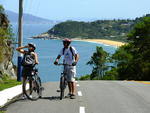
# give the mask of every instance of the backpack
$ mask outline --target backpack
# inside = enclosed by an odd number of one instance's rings
[[[27,67],[33,67],[35,64],[35,59],[33,55],[32,56],[31,52],[26,52],[28,53],[25,53],[23,58],[22,63],[21,61],[22,66]]]
[[[69,47],[71,48],[69,48],[72,54],[72,60],[75,55],[73,54],[73,50],[71,46]],[[65,51],[65,46],[63,49],[63,56]]]

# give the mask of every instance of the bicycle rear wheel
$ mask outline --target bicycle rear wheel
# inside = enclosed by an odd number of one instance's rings
[[[40,85],[39,84],[36,80],[28,79],[25,81],[25,86],[24,84],[25,88],[24,86],[24,92],[28,99],[33,100],[37,100],[40,96]]]

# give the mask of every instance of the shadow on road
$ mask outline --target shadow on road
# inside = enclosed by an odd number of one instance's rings
[[[51,97],[43,97],[40,99],[44,99],[53,100],[60,100],[60,96],[53,96]]]

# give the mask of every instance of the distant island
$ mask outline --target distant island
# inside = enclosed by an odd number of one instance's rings
[[[29,14],[23,14],[24,23],[27,24],[56,24],[60,23],[60,21],[50,20],[43,18],[39,17]],[[12,12],[13,11],[6,10],[5,13],[7,14],[8,18],[11,23],[18,23],[18,13]]]
[[[57,24],[52,28],[46,32],[42,34],[33,37],[31,38],[38,39],[42,38],[45,39],[59,39],[67,37],[68,38],[85,39],[104,39],[118,41],[125,42],[129,41],[127,39],[127,34],[133,29],[134,25],[140,21],[143,17],[139,17],[141,18],[137,18],[134,20],[127,19],[122,20],[118,19],[110,20],[99,20],[91,22],[74,21],[70,21],[62,22],[58,24]],[[147,14],[146,17],[150,17],[150,14]]]

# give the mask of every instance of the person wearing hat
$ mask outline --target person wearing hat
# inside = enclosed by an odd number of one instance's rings
[[[69,92],[67,96],[71,98],[71,99],[75,99],[76,92],[75,94],[76,88],[75,80],[76,74],[76,65],[79,59],[79,55],[77,51],[74,47],[70,46],[71,42],[71,40],[67,38],[66,37],[63,41],[63,44],[64,48],[62,48],[54,63],[56,65],[58,64],[59,60],[61,57],[62,56],[64,56],[63,62],[64,64],[73,65],[71,66],[66,66],[67,71],[65,72],[67,72],[66,76],[68,84]]]
[[[32,72],[34,65],[39,63],[37,53],[35,52],[36,46],[36,45],[32,43],[28,43],[28,45],[16,48],[16,50],[24,55],[23,59],[21,65],[22,63],[23,68],[22,73],[23,83],[22,85],[23,97],[21,98],[25,99],[26,97],[25,98],[23,87],[24,89],[25,82],[27,78],[27,76],[30,76],[31,74],[31,70]],[[29,50],[24,50],[27,48]]]

